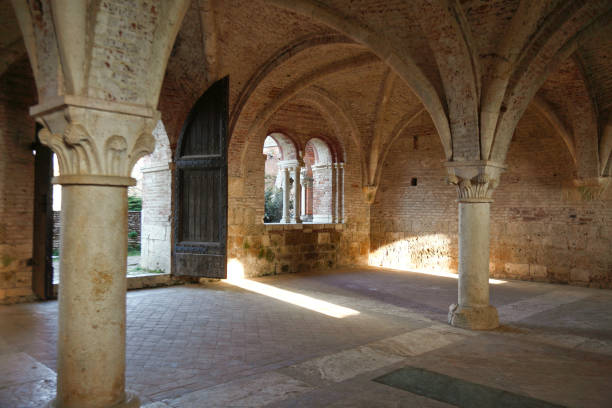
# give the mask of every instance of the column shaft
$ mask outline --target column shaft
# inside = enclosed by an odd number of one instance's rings
[[[467,203],[459,202],[459,286],[458,303],[460,307],[480,307],[489,305],[489,231],[490,217],[489,213],[490,203],[486,202],[478,203]]]
[[[487,330],[499,326],[497,310],[489,304],[489,256],[490,202],[459,202],[459,263],[458,304],[450,306],[449,313],[449,323],[455,326],[478,330]]]
[[[61,252],[60,269],[58,355],[57,365],[58,379],[55,407],[60,408],[86,407],[97,408],[116,406],[139,406],[138,400],[134,398],[127,402],[125,393],[126,271],[127,243],[127,188],[122,186],[78,185],[64,185],[62,190]]]
[[[296,166],[293,170],[294,176],[294,187],[293,185],[294,191],[294,213],[293,222],[298,223],[302,223],[301,216],[301,195],[302,191],[300,177],[300,167]]]
[[[282,168],[281,170],[283,173],[283,204],[282,217],[280,221],[282,223],[289,223],[290,221],[289,202],[290,204],[290,187],[289,168]]]

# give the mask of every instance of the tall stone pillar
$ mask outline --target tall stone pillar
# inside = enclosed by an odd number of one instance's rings
[[[302,220],[304,222],[313,222],[313,177],[305,175],[301,180],[305,197],[303,197],[304,204]]]
[[[279,223],[290,223],[290,211],[289,207],[290,199],[290,180],[289,167],[280,167],[283,175],[283,202],[282,217]]]
[[[292,222],[297,223],[302,223],[301,214],[301,196],[302,190],[300,178],[301,174],[300,167],[299,165],[292,168],[294,181],[294,214]]]
[[[67,96],[54,105],[34,106],[31,112],[44,126],[39,135],[41,141],[57,154],[61,174],[52,181],[63,186],[61,229],[61,246],[59,302],[59,323],[57,353],[57,394],[52,406],[59,408],[89,407],[94,408],[119,407],[139,407],[139,399],[125,392],[126,284],[127,231],[127,187],[136,183],[129,175],[133,166],[140,157],[153,151],[156,142],[151,133],[158,119],[158,113],[148,108],[78,98],[78,107],[70,103],[72,99]]]
[[[468,329],[479,330],[489,330],[499,326],[498,315],[496,308],[489,304],[489,252],[490,206],[492,193],[499,183],[499,177],[504,168],[499,164],[487,161],[446,163],[449,183],[457,185],[459,209],[459,260],[458,303],[450,306],[448,320],[451,325]]]

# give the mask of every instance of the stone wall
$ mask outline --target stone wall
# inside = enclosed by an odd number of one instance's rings
[[[491,258],[490,269],[492,277],[543,281],[611,288],[612,282],[612,191],[608,190],[602,197],[595,199],[586,192],[571,186],[574,174],[572,159],[562,141],[528,111],[521,121],[510,147],[506,162],[508,169],[502,176],[500,184],[493,195],[494,201],[491,207]],[[394,268],[457,272],[457,241],[457,208],[455,187],[445,185],[446,173],[441,163],[444,157],[438,137],[429,119],[424,116],[420,122],[406,130],[391,148],[376,198],[371,211],[371,264]]]
[[[128,211],[128,246],[133,248],[141,246],[141,211]]]
[[[156,140],[156,148],[152,154],[142,159],[143,187],[142,196],[143,200],[142,209],[142,233],[140,266],[145,269],[160,270],[170,273],[171,269],[171,194],[172,183],[169,163],[173,160],[166,131],[161,121],[152,133]]]
[[[32,299],[32,253],[34,190],[34,158],[31,147],[35,134],[35,123],[28,113],[29,107],[36,103],[33,78],[26,58],[14,64],[0,79],[0,303]]]

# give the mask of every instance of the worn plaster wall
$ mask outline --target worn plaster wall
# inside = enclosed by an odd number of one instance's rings
[[[22,59],[11,67],[0,79],[0,303],[32,299],[33,295],[31,288],[32,278],[32,249],[34,193],[34,158],[31,145],[34,140],[35,130],[35,123],[28,113],[28,108],[35,103],[35,91],[29,65],[27,59]]]
[[[492,277],[543,281],[612,288],[612,196],[609,190],[601,198],[594,198],[586,191],[571,186],[575,171],[571,158],[561,139],[529,111],[522,120],[511,144],[506,163],[508,168],[493,196],[494,202],[491,207],[491,256],[490,271]],[[419,122],[405,131],[392,147],[382,175],[381,184],[371,211],[371,264],[393,268],[456,272],[458,251],[457,242],[457,206],[455,188],[445,184],[446,173],[442,165],[443,153],[438,137],[429,119],[424,116]]]
[[[366,264],[369,244],[369,210],[361,193],[361,172],[358,154],[355,146],[345,142],[345,202],[349,204],[345,208],[345,224],[264,225],[262,220],[264,213],[264,176],[265,158],[262,153],[263,143],[266,135],[262,134],[257,140],[250,140],[246,160],[247,166],[243,177],[230,177],[228,232],[229,258],[238,260],[243,264],[246,275],[251,276],[305,271],[347,264]],[[268,128],[284,132],[292,137],[302,149],[310,138],[321,135],[334,137],[333,132],[315,109],[305,105],[293,105],[280,110]],[[230,174],[235,162],[230,161]]]

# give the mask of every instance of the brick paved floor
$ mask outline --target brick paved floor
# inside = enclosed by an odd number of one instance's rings
[[[134,291],[127,294],[127,388],[137,393],[147,408],[220,406],[327,407],[449,406],[445,403],[371,381],[400,367],[414,366],[561,405],[587,407],[609,406],[612,396],[612,295],[611,291],[522,282],[507,282],[491,286],[491,301],[498,309],[504,327],[492,332],[478,333],[455,329],[445,324],[448,305],[456,300],[456,279],[366,268],[260,278],[253,281],[354,310],[354,314],[338,319],[223,282]],[[53,301],[0,307],[0,397],[0,407],[42,407],[55,393],[55,350],[58,304]]]

